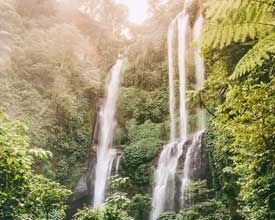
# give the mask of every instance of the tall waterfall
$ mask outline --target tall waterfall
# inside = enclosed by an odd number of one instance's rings
[[[120,85],[120,77],[124,61],[122,59],[118,59],[116,63],[113,67],[111,73],[111,78],[108,84],[107,89],[107,96],[103,106],[102,107],[100,113],[100,133],[99,144],[97,148],[97,158],[95,178],[94,197],[93,205],[96,206],[100,205],[104,203],[106,190],[108,183],[108,179],[111,174],[112,166],[114,159],[115,161],[116,153],[112,147],[111,149],[113,140],[114,130],[116,126],[116,118],[115,120],[116,108]]]
[[[201,51],[198,43],[202,32],[204,19],[202,15],[200,15],[196,21],[194,27],[193,34],[193,38],[195,42],[194,52],[195,58],[195,65],[196,71],[195,69],[196,77],[196,82],[197,90],[201,90],[203,86],[205,78],[205,66],[203,57],[201,55]],[[205,129],[205,124],[206,120],[205,111],[200,109],[199,108],[198,117],[198,125],[199,129]]]
[[[176,18],[178,19],[172,21],[169,27],[168,34],[168,51],[169,73],[169,85],[170,99],[169,103],[170,107],[170,143],[164,146],[159,159],[157,169],[155,175],[155,187],[153,193],[151,219],[153,220],[157,219],[160,214],[165,211],[174,209],[175,195],[175,176],[179,158],[181,157],[183,150],[182,144],[187,140],[187,124],[188,120],[186,104],[186,85],[185,81],[186,75],[186,43],[187,33],[189,30],[189,16],[182,13]],[[175,105],[175,86],[174,77],[175,71],[174,67],[173,46],[174,34],[176,30],[178,26],[178,63],[180,83],[180,132],[179,143],[176,139]]]
[[[200,159],[198,155],[201,151],[202,144],[202,140],[205,127],[205,111],[198,108],[198,130],[194,136],[193,141],[191,145],[188,149],[185,157],[184,168],[184,175],[182,179],[181,196],[181,208],[187,207],[191,205],[188,197],[188,192],[186,192],[186,188],[190,182],[192,177],[191,176],[192,171],[194,171],[194,166],[200,166]],[[200,54],[201,53],[200,48],[198,45],[198,41],[201,35],[202,30],[203,26],[203,17],[201,14],[196,21],[194,25],[193,34],[193,39],[196,44],[194,47],[195,64],[196,86],[198,90],[202,89],[205,77],[205,68],[204,61]]]
[[[203,27],[203,17],[201,14],[197,20],[196,20],[193,31],[193,39],[195,42],[194,53],[195,51],[195,62],[196,74],[196,78],[197,84],[196,82],[197,89],[202,89],[205,78],[205,67],[204,60],[200,53],[201,53],[200,46],[199,48],[198,42],[200,38]]]
[[[203,59],[200,54],[200,49],[198,45],[192,46],[192,52],[189,51],[189,45],[191,44],[191,40],[197,42],[200,37],[203,25],[203,17],[201,14],[197,19],[192,30],[191,23],[187,8],[191,5],[192,1],[186,1],[184,10],[170,23],[168,31],[168,49],[169,83],[169,88],[170,131],[170,143],[164,146],[158,161],[158,166],[155,175],[155,186],[153,192],[151,219],[156,220],[162,212],[170,210],[175,210],[176,192],[176,173],[179,159],[180,159],[183,153],[183,146],[188,138],[188,111],[186,103],[186,92],[188,71],[187,64],[191,59],[195,65],[196,87],[199,91],[202,87],[204,82],[205,68]],[[184,162],[183,175],[181,182],[181,200],[182,204],[186,200],[185,195],[185,189],[192,177],[192,173],[197,167],[195,166],[200,164],[201,149],[202,145],[203,130],[205,127],[205,114],[203,110],[198,109],[198,120],[197,131],[193,138],[192,144],[188,147]],[[179,84],[179,134],[177,138],[177,129],[175,116],[176,114],[175,79],[174,42],[176,30],[178,34],[177,38],[178,40],[177,46],[178,60]]]
[[[170,141],[174,141],[176,137],[176,132],[175,113],[175,85],[174,76],[175,72],[173,54],[173,42],[175,31],[175,26],[176,20],[173,20],[169,26],[168,33],[168,55],[169,75],[169,102],[170,122]]]
[[[184,13],[180,13],[177,18],[178,20],[178,62],[180,91],[180,140],[184,143],[187,139],[187,129],[188,119],[186,103],[186,78],[187,70],[186,66],[187,46],[187,34],[188,32],[190,27],[189,22],[189,17],[188,15]]]

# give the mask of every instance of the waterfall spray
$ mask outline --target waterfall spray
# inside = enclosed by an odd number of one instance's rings
[[[175,142],[163,146],[164,148],[160,156],[157,170],[155,176],[156,186],[154,190],[153,196],[151,218],[153,220],[157,219],[159,215],[163,212],[167,210],[172,210],[174,207],[175,182],[175,176],[178,160],[182,153],[182,145]]]

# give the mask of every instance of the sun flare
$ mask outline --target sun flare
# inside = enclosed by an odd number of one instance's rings
[[[130,22],[140,24],[144,22],[148,16],[148,1],[146,0],[117,0],[118,3],[124,4],[128,7],[129,11],[129,20]]]

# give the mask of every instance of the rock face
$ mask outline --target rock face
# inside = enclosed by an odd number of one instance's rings
[[[190,164],[189,178],[193,181],[200,180],[209,179],[210,174],[209,173],[209,166],[207,154],[205,147],[204,140],[204,133],[201,137],[201,139],[200,144],[194,149],[193,154],[191,157]],[[181,206],[183,201],[182,200],[181,195],[182,197],[182,183],[184,175],[185,170],[186,171],[185,165],[188,150],[194,142],[194,141],[195,140],[190,139],[184,143],[183,148],[183,153],[181,157],[179,158],[176,175],[176,188],[175,203],[176,205],[175,210],[178,211],[182,208]],[[194,139],[194,134],[193,136],[192,134],[193,138]]]
[[[70,211],[67,215],[67,220],[71,219],[74,214],[75,214],[77,210],[83,208],[83,206],[91,206],[93,201],[94,195],[94,189],[95,171],[97,159],[97,148],[99,136],[100,120],[100,107],[103,102],[103,98],[96,98],[96,119],[93,126],[93,131],[92,138],[93,136],[92,144],[85,163],[83,174],[80,178],[75,187],[73,196],[69,202]],[[122,153],[119,149],[114,149],[116,156],[112,164],[111,175],[116,175],[119,169],[119,164]]]
[[[89,155],[86,161],[86,167],[87,167],[85,172],[81,177],[76,185],[72,199],[69,201],[70,211],[67,215],[67,219],[69,220],[75,214],[77,210],[82,208],[85,206],[91,206],[94,196],[94,187],[95,173],[95,169],[97,158],[97,151],[96,153],[97,146],[93,145],[90,150]],[[111,176],[112,176],[116,175],[119,169],[119,162],[122,155],[122,153],[120,150],[116,149],[116,157],[113,162],[112,165]]]
[[[71,219],[71,218],[75,212],[76,213],[77,209],[81,209],[84,205],[88,206],[92,204],[92,200],[94,191],[95,167],[97,159],[97,155],[96,151],[98,142],[99,130],[99,117],[100,107],[103,101],[103,99],[99,97],[98,96],[95,100],[96,104],[96,114],[93,127],[93,132],[92,136],[93,138],[91,147],[84,165],[85,169],[82,176],[81,176],[74,189],[73,196],[69,202],[70,210],[70,211],[67,215],[67,219]]]
[[[191,179],[195,180],[202,179],[206,179],[208,176],[208,160],[206,151],[204,143],[204,134],[202,137],[202,145],[201,147],[197,149],[198,160],[192,160],[191,162],[192,172],[190,173],[191,175]],[[192,140],[190,138],[183,146],[183,153],[181,157],[179,158],[177,170],[177,176],[183,176],[184,172],[184,164],[186,156],[187,151],[191,144],[192,144]]]
[[[67,215],[67,219],[71,219],[71,218],[75,212],[76,213],[77,209],[80,209],[85,205],[89,206],[92,202],[94,185],[94,181],[96,160],[96,147],[97,146],[93,145],[88,155],[86,162],[86,170],[79,180],[75,187],[73,196],[71,200],[69,201],[70,211]]]

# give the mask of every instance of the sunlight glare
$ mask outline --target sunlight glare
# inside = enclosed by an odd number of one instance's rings
[[[144,22],[148,16],[148,4],[147,0],[117,0],[117,3],[125,4],[129,9],[129,21],[135,23],[140,24]]]

